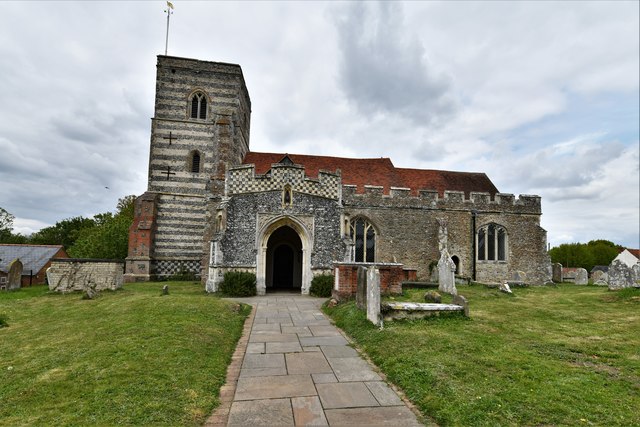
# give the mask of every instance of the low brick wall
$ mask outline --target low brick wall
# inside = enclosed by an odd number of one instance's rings
[[[375,266],[379,270],[380,276],[380,290],[381,294],[402,294],[402,285],[405,275],[402,264],[394,263],[334,263],[334,282],[333,297],[339,299],[347,299],[355,297],[357,290],[358,268]]]
[[[84,291],[90,288],[97,291],[106,290],[115,290],[121,288],[123,283],[124,261],[120,260],[96,259],[77,259],[69,258],[67,259],[53,259],[50,267],[47,271],[47,276],[49,289],[53,291],[62,292]]]

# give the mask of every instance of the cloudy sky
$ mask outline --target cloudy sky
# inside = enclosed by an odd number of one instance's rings
[[[390,157],[396,166],[486,172],[501,192],[543,196],[543,224],[552,245],[601,238],[632,247],[640,247],[639,104],[639,2],[410,2],[406,3],[240,2],[191,2],[175,0],[169,39],[169,55],[241,64],[252,100],[251,150],[358,157]],[[0,45],[0,206],[16,216],[14,231],[28,234],[65,218],[114,210],[118,197],[145,192],[148,162],[150,119],[153,115],[156,55],[164,53],[166,18],[163,1],[139,2],[2,2]]]

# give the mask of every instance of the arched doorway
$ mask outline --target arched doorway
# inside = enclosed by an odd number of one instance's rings
[[[284,225],[274,231],[270,236],[267,242],[266,261],[266,291],[286,290],[299,292],[302,286],[302,242],[297,232],[289,226]]]
[[[455,255],[451,257],[452,260],[455,265],[455,274],[460,274],[460,260],[458,256]]]
[[[264,295],[267,290],[267,284],[273,284],[273,251],[282,244],[288,244],[293,248],[294,256],[294,266],[299,265],[300,273],[294,270],[294,291],[300,290],[300,294],[308,294],[312,277],[311,266],[311,248],[313,248],[313,234],[309,231],[313,229],[312,223],[306,225],[303,220],[290,215],[281,215],[262,222],[257,234],[256,245],[257,250],[256,265],[256,288],[258,295]],[[282,235],[287,234],[288,238]],[[295,233],[295,238],[291,233]]]

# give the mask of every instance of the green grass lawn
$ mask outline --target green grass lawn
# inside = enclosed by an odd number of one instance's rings
[[[206,295],[199,283],[181,282],[126,284],[123,290],[115,292],[102,292],[98,298],[84,301],[79,294],[50,294],[43,285],[14,292],[0,292],[0,317],[5,317],[8,327],[0,327],[0,425],[111,425],[118,424],[141,425],[200,425],[218,403],[219,388],[224,384],[228,365],[250,308]],[[161,289],[164,284],[169,284],[171,294],[161,297]]]
[[[513,297],[480,285],[458,286],[458,292],[470,299],[471,319],[451,316],[421,320],[389,322],[380,330],[367,322],[363,313],[351,302],[326,310],[354,340],[423,413],[442,425],[470,426],[483,425],[565,425],[640,426],[640,289],[611,292],[602,287],[565,285],[554,287],[515,288]],[[420,301],[426,290],[412,289],[396,300]]]

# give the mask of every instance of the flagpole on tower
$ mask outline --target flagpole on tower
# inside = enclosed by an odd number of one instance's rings
[[[175,8],[171,2],[167,1],[167,8],[165,12],[167,13],[167,27],[166,31],[165,52],[165,56],[167,56],[168,50],[168,38],[169,32],[170,16],[173,12],[171,11]]]

